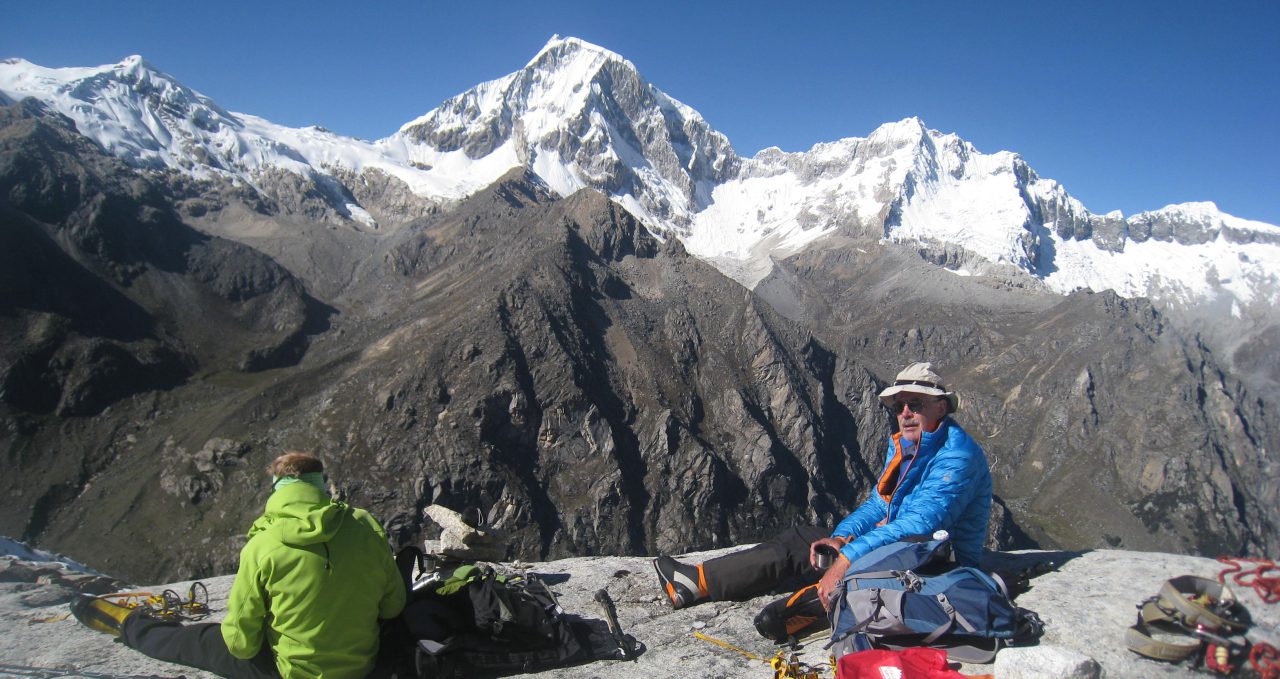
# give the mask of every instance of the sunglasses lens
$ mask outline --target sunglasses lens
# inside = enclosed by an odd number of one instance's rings
[[[908,409],[913,413],[920,413],[924,407],[923,401],[919,400],[913,400],[909,401],[898,401],[893,403],[891,410],[895,415],[903,412],[904,407]]]

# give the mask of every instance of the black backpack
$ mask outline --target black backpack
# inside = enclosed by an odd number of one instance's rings
[[[482,564],[459,564],[440,569],[410,585],[408,601],[400,617],[384,630],[383,643],[387,646],[382,665],[392,667],[397,677],[414,676],[424,679],[443,679],[448,677],[507,674],[567,666],[605,659],[633,659],[644,649],[633,638],[613,633],[605,621],[587,619],[565,613],[544,581],[536,575],[505,576]],[[404,565],[415,558],[402,553],[397,559]]]

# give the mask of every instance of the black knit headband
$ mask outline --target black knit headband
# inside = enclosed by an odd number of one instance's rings
[[[941,391],[946,391],[945,387],[941,385],[932,382],[920,380],[896,380],[894,386],[903,386],[910,385],[921,386],[940,390]]]

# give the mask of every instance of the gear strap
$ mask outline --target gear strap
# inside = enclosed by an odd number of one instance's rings
[[[1157,595],[1139,604],[1139,611],[1136,622],[1125,631],[1125,642],[1129,650],[1149,658],[1174,662],[1182,661],[1199,651],[1206,642],[1225,647],[1234,646],[1226,637],[1244,631],[1247,627],[1247,617],[1229,587],[1209,579],[1184,574],[1164,582]],[[1177,641],[1158,637],[1179,637]]]
[[[1210,579],[1189,575],[1184,575],[1166,581],[1155,598],[1149,600],[1142,605],[1142,616],[1147,622],[1166,619],[1189,629],[1203,628],[1207,630],[1232,633],[1244,630],[1248,625],[1242,620],[1235,596],[1229,587]]]
[[[1180,662],[1198,651],[1202,644],[1201,639],[1193,638],[1185,642],[1160,641],[1154,637],[1151,625],[1144,624],[1140,617],[1138,622],[1128,628],[1125,633],[1125,642],[1128,649],[1146,657],[1165,661]],[[1155,625],[1156,630],[1172,635],[1185,636],[1185,631],[1172,626]]]

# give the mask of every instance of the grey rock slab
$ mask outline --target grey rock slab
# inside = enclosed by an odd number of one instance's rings
[[[125,675],[153,675],[167,677],[185,676],[189,679],[215,679],[215,675],[153,660],[115,641],[114,637],[88,629],[71,617],[66,603],[33,608],[26,603],[32,598],[31,583],[0,583],[0,627],[3,631],[3,640],[0,644],[0,663]],[[227,597],[234,575],[203,580],[209,590],[210,604],[216,614],[209,621],[217,620],[225,613]],[[143,588],[138,591],[162,591],[166,588],[186,593],[189,581]],[[41,585],[42,588],[66,589],[56,585]]]
[[[1196,557],[1099,549],[1088,553],[1022,552],[989,555],[988,565],[994,568],[1021,568],[1044,559],[1056,559],[1059,569],[1033,578],[1030,590],[1018,596],[1018,605],[1036,611],[1047,625],[1039,645],[1002,650],[994,665],[965,665],[960,668],[966,675],[995,673],[997,677],[1203,677],[1188,667],[1144,659],[1124,649],[1123,632],[1133,621],[1138,603],[1155,593],[1164,580],[1185,573],[1215,578],[1224,566],[1214,560]],[[652,679],[658,677],[766,678],[771,672],[763,660],[755,661],[694,636],[695,630],[766,659],[780,649],[756,634],[752,618],[773,597],[766,596],[743,602],[710,602],[674,611],[659,593],[648,557],[581,557],[548,562],[496,564],[501,571],[523,570],[545,576],[565,611],[586,617],[603,617],[592,597],[598,589],[606,589],[615,602],[622,628],[645,644],[648,650],[635,662],[607,661],[527,675],[543,677],[622,679]],[[0,662],[121,674],[146,674],[203,679],[212,675],[150,660],[65,616],[66,604],[30,607],[33,589],[52,585],[0,582],[0,629],[4,630]],[[1254,618],[1253,638],[1275,640],[1280,622],[1280,605],[1265,605],[1252,590],[1236,587],[1235,592]],[[234,576],[207,578],[214,622],[225,614],[225,602]],[[825,637],[809,638],[800,652],[801,660],[812,665],[826,662]],[[180,582],[146,589],[185,592],[190,583]],[[695,563],[728,550],[687,555],[684,560]]]

